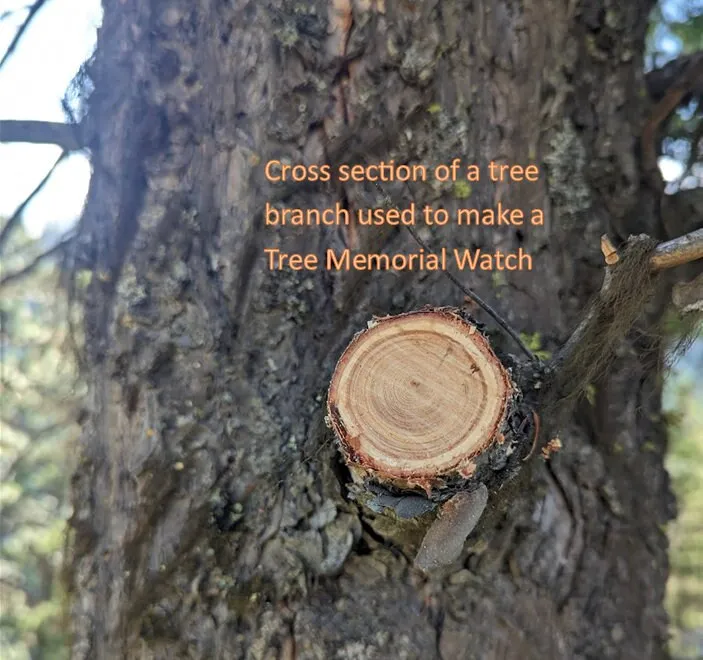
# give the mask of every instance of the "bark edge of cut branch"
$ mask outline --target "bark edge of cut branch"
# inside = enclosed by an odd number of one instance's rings
[[[366,477],[403,489],[423,489],[428,495],[454,477],[469,479],[475,474],[481,457],[491,446],[505,442],[506,423],[520,390],[479,328],[453,308],[427,308],[393,316],[374,318],[366,329],[354,337],[340,358],[331,381],[328,396],[328,422],[334,431],[347,466],[360,480]]]

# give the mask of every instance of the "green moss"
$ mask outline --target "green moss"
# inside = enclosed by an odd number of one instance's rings
[[[492,283],[495,288],[499,288],[507,285],[507,279],[502,271],[493,271],[491,277]]]
[[[520,337],[524,344],[538,359],[547,360],[551,358],[552,354],[550,351],[544,350],[542,348],[542,340],[541,335],[538,331],[532,334],[526,333],[520,333]]]
[[[591,406],[595,406],[596,387],[592,384],[588,384],[585,390],[585,394],[588,401]]]
[[[458,199],[464,199],[469,198],[472,192],[472,188],[470,184],[466,181],[456,181],[454,184],[454,196]]]
[[[274,30],[273,35],[283,47],[291,47],[299,41],[300,36],[294,24],[292,23],[285,23],[281,28]]]

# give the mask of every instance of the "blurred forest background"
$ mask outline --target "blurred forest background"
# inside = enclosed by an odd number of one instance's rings
[[[83,390],[77,358],[80,346],[80,309],[69,305],[64,282],[66,248],[72,240],[71,230],[48,223],[39,235],[23,222],[25,204],[0,222],[0,645],[5,660],[68,658],[67,596],[61,585],[66,520],[71,514],[67,498],[74,444],[78,436]],[[671,653],[676,658],[703,658],[703,337],[701,333],[666,374],[665,405],[670,426],[670,442],[667,462],[678,501],[679,517],[669,525],[671,572],[666,603],[671,619]],[[657,68],[680,54],[703,50],[703,1],[665,0],[652,13],[646,68]],[[662,167],[672,189],[703,187],[703,110],[693,102],[670,122]],[[35,11],[26,6],[0,14],[0,57],[13,48],[12,57],[20,57],[23,48],[30,48],[30,40],[11,46],[18,30]],[[681,331],[675,324],[666,329],[668,342],[675,347]],[[23,89],[2,89],[2,94],[23,94]],[[34,3],[41,10],[45,1]]]

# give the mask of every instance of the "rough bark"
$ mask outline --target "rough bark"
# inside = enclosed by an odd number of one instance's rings
[[[91,246],[94,274],[85,305],[90,398],[73,492],[74,658],[482,658],[665,658],[666,618],[662,603],[667,567],[664,525],[673,511],[663,460],[666,435],[660,407],[659,344],[647,338],[662,307],[657,296],[645,312],[641,332],[628,339],[559,436],[564,448],[548,462],[530,461],[496,505],[489,504],[454,571],[429,579],[412,567],[412,551],[424,532],[367,512],[347,497],[348,476],[324,422],[326,388],[342,349],[370,317],[462,302],[440,273],[302,273],[267,270],[263,247],[320,254],[341,240],[334,230],[265,228],[260,214],[266,200],[283,199],[291,206],[378,206],[380,193],[373,185],[277,187],[265,181],[261,165],[273,157],[313,163],[389,159],[432,164],[459,156],[469,161],[539,162],[546,170],[538,185],[476,183],[471,192],[472,204],[546,209],[548,224],[519,231],[445,226],[429,238],[435,246],[529,249],[536,261],[533,272],[473,273],[471,284],[521,331],[539,334],[546,350],[562,346],[602,279],[600,236],[646,232],[661,239],[658,192],[643,182],[637,141],[648,109],[641,62],[649,2],[515,0],[415,3],[364,0],[251,2],[106,0],[98,50],[89,71],[96,84],[83,130],[93,155],[94,174],[80,233]],[[375,230],[345,237],[363,247],[410,250],[409,235]],[[460,206],[450,187],[412,186],[416,202]],[[389,184],[387,194],[407,202],[407,190]]]

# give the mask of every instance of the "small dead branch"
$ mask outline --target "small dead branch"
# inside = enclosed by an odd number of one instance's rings
[[[69,152],[77,151],[85,146],[81,134],[81,126],[77,124],[69,124],[57,122],[22,120],[0,120],[0,142],[9,143],[54,144]]]
[[[655,240],[643,235],[636,237],[631,237],[618,259],[612,266],[607,266],[601,290],[589,307],[585,317],[552,361],[553,375],[550,405],[575,399],[602,371],[614,347],[631,328],[651,294],[653,273],[648,265],[656,245]]]
[[[609,237],[605,233],[601,238],[601,250],[604,256],[607,265],[611,265],[616,264],[619,258],[617,251]]]
[[[703,229],[699,229],[677,238],[660,244],[655,248],[650,260],[650,265],[653,271],[658,271],[682,265],[703,258]]]
[[[660,101],[666,94],[672,86],[690,66],[703,58],[703,51],[680,56],[672,61],[657,69],[653,70],[646,74],[645,79],[648,92],[651,99],[656,102]],[[699,80],[699,85],[691,89],[692,93],[699,96],[703,94],[703,80]]]
[[[703,258],[703,228],[660,244],[655,247],[650,260],[650,267],[652,271],[660,271],[682,265]],[[601,238],[601,249],[607,266],[615,265],[620,259],[616,249],[608,236],[604,234]]]
[[[589,307],[585,317],[552,362],[554,378],[550,404],[577,397],[603,370],[614,348],[630,329],[653,292],[656,274],[660,271],[703,258],[703,228],[670,241],[657,244],[655,240],[645,235],[632,236],[619,255],[606,235],[601,238],[601,248],[606,258],[607,267],[601,291]]]
[[[0,69],[3,66],[15,50],[20,40],[30,25],[38,11],[43,7],[47,0],[38,0],[30,6],[28,14],[25,20],[19,28],[13,39],[7,49],[0,62]]]

